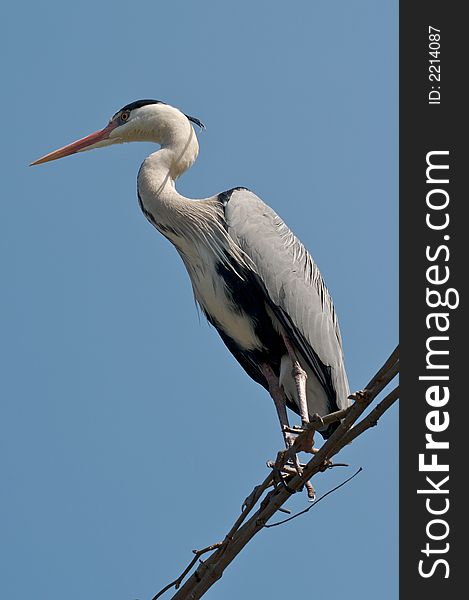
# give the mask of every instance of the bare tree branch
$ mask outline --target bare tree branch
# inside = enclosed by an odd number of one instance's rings
[[[291,448],[279,452],[275,463],[268,463],[272,470],[262,483],[256,486],[243,503],[242,512],[226,535],[223,541],[198,551],[193,551],[195,556],[178,578],[163,588],[152,600],[156,600],[173,586],[177,591],[172,600],[198,600],[222,575],[226,568],[257,533],[266,527],[269,520],[277,511],[287,512],[282,506],[292,494],[307,486],[309,495],[314,491],[309,481],[314,475],[335,465],[330,461],[338,452],[370,428],[376,425],[379,419],[399,397],[399,387],[395,388],[382,399],[364,418],[360,418],[376,397],[380,394],[399,372],[398,346],[385,363],[364,389],[350,396],[355,402],[346,409],[321,417],[314,418],[304,430],[291,429],[296,433],[300,432]],[[313,448],[313,437],[317,429],[337,421],[341,421],[334,433],[319,449]],[[313,454],[311,460],[303,466],[300,474],[288,463],[300,450]],[[200,564],[181,588],[181,583],[195,565],[198,559]],[[202,561],[200,555],[213,551],[207,560]],[[248,518],[250,514],[260,501],[257,510]],[[317,502],[333,491],[332,490],[316,501]],[[284,521],[290,520],[302,513],[297,514]],[[342,487],[348,480],[335,488]],[[314,504],[304,510],[309,510]]]
[[[163,588],[154,596],[152,600],[156,600],[161,597],[164,593],[172,587],[178,589],[183,580],[193,567],[201,555],[208,552],[212,551],[217,548],[221,546],[222,542],[220,542],[199,550],[192,550],[195,556],[177,579],[168,584]]]

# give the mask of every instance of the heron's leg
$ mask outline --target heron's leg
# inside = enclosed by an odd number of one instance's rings
[[[285,431],[285,427],[289,428],[289,424],[286,407],[286,397],[285,393],[279,384],[279,379],[275,374],[272,368],[265,362],[261,367],[262,372],[267,382],[270,394],[274,402],[282,431],[288,448],[292,444],[287,442],[287,432]]]
[[[286,430],[285,428],[289,428],[289,423],[286,408],[286,396],[284,391],[279,384],[279,379],[275,374],[271,367],[266,362],[260,366],[263,374],[267,381],[270,395],[274,401],[285,442],[286,448],[289,449],[293,444],[297,436]],[[299,475],[302,476],[302,471],[299,460],[296,453],[292,460],[296,470]]]
[[[267,381],[270,394],[274,402],[276,408],[285,442],[286,448],[290,448],[294,443],[296,436],[285,430],[285,427],[289,428],[288,418],[286,408],[286,397],[285,393],[279,384],[279,379],[269,365],[265,363],[261,365],[262,372]],[[301,466],[297,454],[292,459],[294,467],[300,477],[302,476],[303,470]],[[305,484],[309,498],[315,499],[315,492],[313,486],[308,480]]]
[[[292,364],[292,374],[294,378],[296,388],[301,419],[303,426],[309,423],[309,413],[307,404],[306,389],[307,374],[301,366],[298,360],[294,349],[288,337],[284,334],[282,334],[283,340]]]

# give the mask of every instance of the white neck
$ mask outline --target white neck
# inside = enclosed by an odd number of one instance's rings
[[[174,229],[184,218],[185,209],[188,203],[192,204],[192,201],[185,198],[176,191],[175,182],[194,162],[198,154],[199,147],[195,132],[191,124],[183,114],[171,107],[171,111],[163,121],[159,120],[159,127],[152,140],[160,144],[161,148],[147,157],[141,166],[138,176],[138,190],[142,209],[148,219],[164,233],[164,227]]]
[[[158,132],[158,139],[151,140],[161,144],[161,149],[150,155],[142,164],[139,175],[139,184],[144,188],[150,188],[152,193],[158,195],[164,192],[175,190],[175,180],[192,166],[198,155],[199,145],[193,128],[189,121],[180,112],[181,118],[176,118],[166,122],[163,130]]]

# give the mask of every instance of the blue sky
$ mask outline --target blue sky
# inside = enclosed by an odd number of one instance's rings
[[[0,458],[3,487],[0,497],[0,595],[8,600],[148,599],[186,566],[192,551],[220,540],[237,516],[243,499],[266,474],[265,460],[274,457],[282,442],[273,405],[265,391],[246,376],[211,328],[197,315],[188,278],[176,252],[141,215],[136,198],[136,176],[140,163],[154,148],[148,144],[116,146],[28,169],[28,163],[51,150],[102,127],[117,109],[136,98],[162,99],[201,119],[208,127],[199,137],[201,149],[197,164],[179,182],[179,190],[188,197],[204,197],[237,185],[248,186],[272,206],[308,247],[324,275],[339,314],[351,389],[362,387],[397,344],[397,97],[397,2],[354,1],[232,2],[84,2],[9,3],[4,21],[3,62],[2,200],[0,204],[1,324],[1,389]],[[263,597],[282,598],[293,588],[305,598],[397,598],[398,436],[395,406],[374,429],[340,455],[352,468],[325,473],[314,484],[322,494],[361,465],[364,472],[301,519],[260,533],[206,597],[230,599]],[[304,508],[307,497],[296,495],[289,508]]]

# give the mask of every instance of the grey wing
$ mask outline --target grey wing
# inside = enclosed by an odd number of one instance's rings
[[[331,297],[320,273],[310,254],[275,212],[250,191],[245,189],[235,189],[225,203],[225,218],[229,234],[252,262],[252,267],[256,272],[260,282],[264,286],[270,307],[319,380],[331,402],[341,408],[348,406],[349,387],[344,365],[342,342],[337,318]]]

